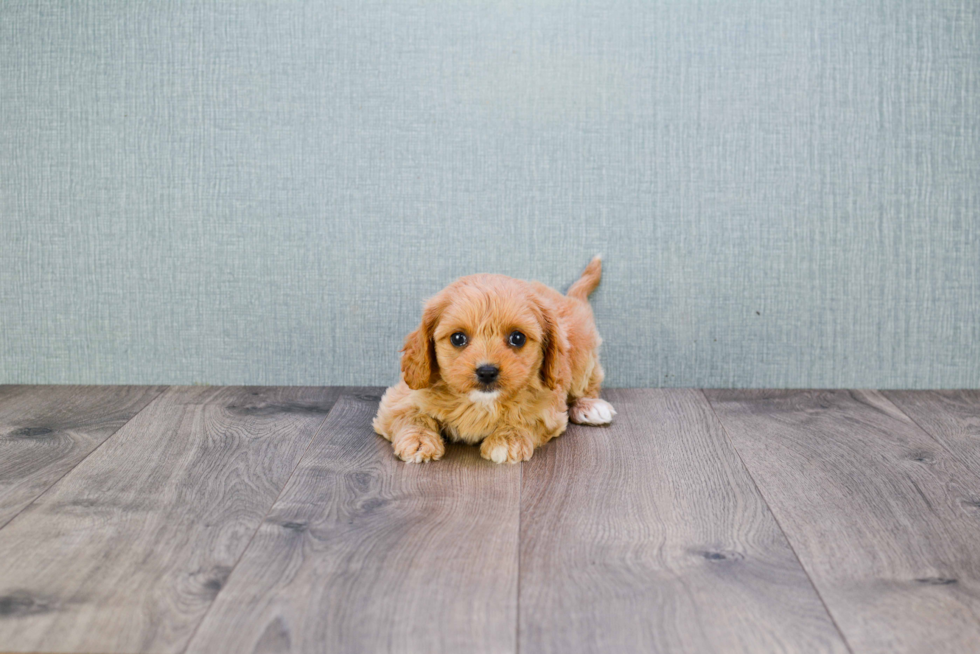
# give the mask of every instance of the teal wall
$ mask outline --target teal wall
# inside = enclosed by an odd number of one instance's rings
[[[610,386],[980,387],[980,2],[701,1],[567,2],[48,2],[5,0],[0,15],[0,382],[45,383],[385,384],[396,379],[401,338],[416,325],[423,299],[459,275],[492,270],[565,288],[595,252],[606,254],[606,276],[594,299]]]

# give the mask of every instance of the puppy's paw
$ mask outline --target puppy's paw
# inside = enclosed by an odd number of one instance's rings
[[[529,436],[516,433],[509,433],[503,434],[493,433],[482,442],[480,451],[482,457],[496,463],[516,463],[530,459],[533,453],[534,447]]]
[[[596,398],[579,398],[569,410],[569,418],[573,423],[585,425],[604,425],[609,424],[616,413],[615,409],[609,403],[604,400]]]
[[[408,463],[418,463],[441,459],[445,452],[445,446],[441,437],[431,432],[413,429],[396,434],[392,440],[394,452],[399,458]]]

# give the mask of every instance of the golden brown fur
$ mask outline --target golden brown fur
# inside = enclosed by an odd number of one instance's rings
[[[601,278],[601,259],[596,256],[565,296],[542,284],[491,274],[472,275],[457,280],[427,302],[420,326],[407,337],[403,348],[401,381],[386,391],[373,424],[376,432],[391,441],[396,455],[408,462],[439,460],[445,452],[443,437],[472,444],[481,443],[481,455],[498,463],[528,460],[536,447],[563,433],[569,420],[583,424],[608,424],[615,412],[609,404],[598,398],[603,375],[597,350],[601,342],[587,298]],[[491,387],[480,383],[475,372],[478,367],[490,365],[500,370]],[[464,346],[453,346],[449,337],[461,332],[468,340]],[[507,340],[517,331],[527,338],[518,348]]]

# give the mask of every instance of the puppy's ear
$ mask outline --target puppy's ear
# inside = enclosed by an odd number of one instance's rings
[[[567,388],[571,381],[571,365],[569,355],[570,346],[566,336],[560,328],[556,317],[551,309],[544,303],[539,302],[542,315],[543,337],[543,359],[540,370],[540,375],[543,383],[549,388],[556,390],[563,388]]]
[[[409,334],[406,338],[402,351],[401,367],[404,379],[409,387],[414,390],[419,390],[431,386],[438,378],[438,364],[435,351],[434,335],[435,327],[444,305],[439,295],[429,301],[424,309],[421,323],[418,328]]]

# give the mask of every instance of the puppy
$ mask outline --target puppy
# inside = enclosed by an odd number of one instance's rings
[[[601,280],[601,258],[596,256],[565,295],[537,282],[527,282],[501,275],[483,274],[462,277],[426,302],[420,326],[406,337],[401,362],[401,381],[384,393],[373,426],[376,432],[391,442],[396,456],[409,463],[441,459],[445,451],[443,437],[470,444],[481,443],[481,456],[497,463],[527,461],[535,449],[565,431],[568,422],[591,425],[609,424],[616,412],[611,405],[598,397],[604,376],[597,350],[601,342],[587,298]]]

